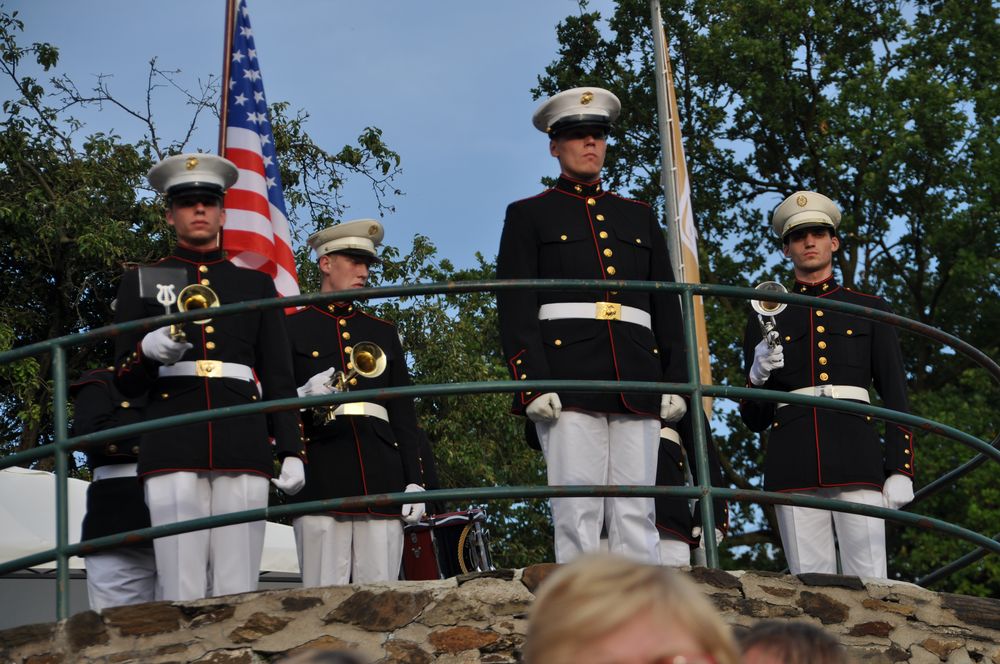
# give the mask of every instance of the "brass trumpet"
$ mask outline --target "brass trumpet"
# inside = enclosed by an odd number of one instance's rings
[[[182,289],[177,297],[177,307],[180,312],[218,307],[221,303],[216,292],[209,287],[201,284],[190,284]],[[169,336],[176,342],[187,342],[187,336],[180,325],[170,325]],[[193,321],[196,325],[204,325],[212,321],[210,317]]]
[[[384,351],[376,344],[372,342],[362,341],[353,346],[348,356],[348,372],[337,371],[325,385],[339,392],[348,390],[353,378],[359,375],[365,378],[373,378],[382,374],[387,366],[387,361]],[[338,406],[325,406],[314,409],[314,420],[317,425],[325,425],[336,418],[335,412]]]
[[[768,345],[771,349],[778,345],[780,339],[780,335],[776,327],[775,317],[786,309],[787,304],[762,299],[749,301],[757,315],[763,338],[767,340]],[[780,283],[775,281],[766,281],[755,286],[755,290],[765,293],[787,293],[787,289]]]

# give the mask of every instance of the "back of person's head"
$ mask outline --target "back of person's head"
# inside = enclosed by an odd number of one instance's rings
[[[309,649],[286,657],[277,661],[281,664],[365,664],[365,660],[355,653],[342,650],[325,650]]]
[[[601,555],[582,558],[559,569],[542,583],[531,611],[523,656],[525,664],[614,664],[670,661],[672,657],[683,656],[688,663],[714,662],[718,664],[736,664],[738,653],[730,631],[715,609],[692,582],[669,568],[635,563],[619,557]]]
[[[817,626],[803,622],[770,620],[759,622],[739,638],[745,664],[849,664],[851,661],[844,647],[831,635]]]

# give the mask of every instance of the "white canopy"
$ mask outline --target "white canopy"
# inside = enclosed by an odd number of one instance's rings
[[[49,472],[14,467],[0,470],[0,563],[54,548],[55,544],[55,475]],[[299,570],[293,532],[290,526],[267,522],[261,572],[276,572],[297,574]],[[86,493],[89,482],[70,478],[68,482],[69,543],[80,542],[81,526],[86,507]],[[84,569],[83,559],[73,556],[70,561],[71,569]],[[50,562],[35,567],[35,569],[52,569],[56,563]]]

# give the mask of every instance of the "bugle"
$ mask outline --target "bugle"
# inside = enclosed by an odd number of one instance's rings
[[[751,306],[757,315],[761,330],[762,336],[767,342],[769,347],[774,348],[780,342],[780,335],[777,329],[775,317],[786,309],[787,304],[764,299],[762,295],[761,299],[750,300]],[[755,286],[755,290],[765,293],[787,293],[787,289],[780,283],[775,281],[766,281]]]
[[[337,370],[325,385],[337,392],[348,390],[350,386],[356,383],[355,377],[373,378],[382,374],[386,369],[387,361],[384,351],[376,343],[363,341],[354,345],[348,355],[347,372]],[[335,412],[338,406],[325,406],[314,409],[314,421],[319,425],[324,425],[336,418]]]
[[[218,307],[220,303],[217,293],[209,287],[201,284],[190,284],[182,289],[177,297],[177,307],[180,312]],[[172,324],[169,330],[170,337],[176,342],[187,342],[186,334],[180,325]],[[204,325],[212,321],[210,317],[193,321],[196,325]]]

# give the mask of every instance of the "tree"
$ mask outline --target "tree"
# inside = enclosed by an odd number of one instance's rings
[[[111,305],[124,264],[149,262],[169,252],[174,236],[165,222],[160,203],[145,186],[145,172],[162,156],[193,149],[189,144],[202,117],[217,117],[218,79],[209,77],[196,93],[185,90],[177,72],[161,69],[154,58],[150,65],[145,109],[131,108],[116,98],[103,76],[91,91],[82,92],[66,76],[52,76],[47,85],[39,78],[58,67],[58,48],[49,44],[18,45],[18,36],[24,27],[16,12],[0,12],[0,73],[14,85],[18,95],[4,102],[0,136],[0,223],[5,240],[0,259],[6,277],[0,288],[0,351],[106,325],[112,317]],[[332,202],[323,208],[331,216],[339,214],[338,191],[347,177],[367,177],[379,202],[396,193],[391,182],[399,171],[399,156],[385,145],[377,128],[366,128],[356,144],[331,154],[314,144],[305,129],[306,115],[287,116],[287,105],[279,104],[273,108],[276,139],[283,143],[283,171],[291,221],[295,229],[304,229],[317,201]],[[26,449],[52,440],[50,359],[47,355],[0,366],[0,449],[5,453]],[[116,109],[135,120],[140,138],[132,143],[99,130],[87,133],[87,128],[70,114],[74,109],[95,105]],[[183,136],[174,140],[160,135],[154,115],[160,87],[175,91],[193,109],[189,126]],[[109,342],[71,350],[67,374],[73,378],[85,369],[106,364],[112,352]]]
[[[887,3],[859,0],[841,3],[712,0],[705,1],[664,0],[662,6],[674,66],[697,225],[703,282],[750,285],[786,268],[760,247],[778,248],[766,224],[772,206],[800,187],[824,192],[840,204],[844,214],[837,265],[840,280],[846,285],[885,296],[898,313],[956,334],[994,357],[997,353],[998,281],[998,90],[1000,42],[996,3],[968,0]],[[622,0],[607,20],[583,1],[578,12],[558,25],[559,56],[539,78],[538,96],[577,85],[600,84],[620,95],[625,107],[609,151],[608,180],[662,209],[652,48],[647,1]],[[922,337],[902,334],[914,412],[935,419],[963,420],[978,435],[989,440],[998,430],[996,413],[979,404],[979,389],[997,389],[965,360]],[[739,344],[747,308],[744,302],[713,298],[706,302],[713,370],[718,382],[743,385]],[[715,437],[726,457],[728,476],[737,487],[757,486],[765,439],[748,434],[731,410],[722,410]],[[919,509],[971,526],[998,522],[983,479],[997,474],[989,463],[961,485],[965,503],[936,498]],[[957,543],[930,547],[932,535],[906,530],[897,539],[892,572],[912,575],[968,547]],[[918,447],[918,484],[970,454],[929,436]],[[957,576],[950,587],[997,591],[996,558]],[[740,564],[767,564],[767,549],[757,543],[738,554]],[[736,513],[740,531],[755,530],[758,512],[742,505]],[[751,545],[764,537],[777,545],[774,526],[730,540]],[[948,404],[966,403],[962,419]],[[935,556],[911,556],[931,547]]]

